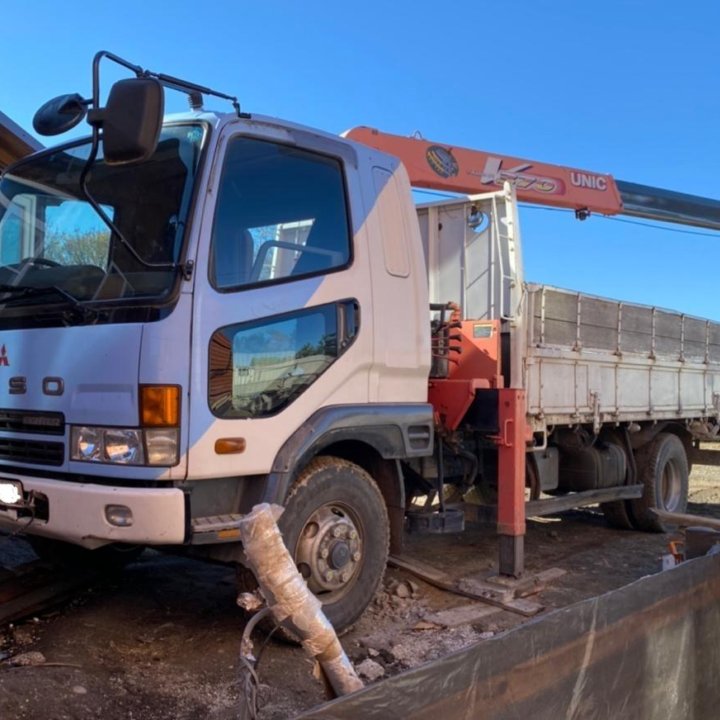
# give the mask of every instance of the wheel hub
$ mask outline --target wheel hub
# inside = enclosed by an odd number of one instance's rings
[[[329,563],[332,568],[339,570],[349,563],[351,557],[349,545],[345,542],[335,542],[329,556]]]
[[[362,556],[362,540],[357,525],[349,511],[340,505],[324,505],[314,512],[307,521],[300,535],[296,549],[296,563],[311,590],[316,594],[341,591],[353,582],[357,574]]]
[[[674,461],[670,460],[663,469],[661,477],[661,492],[662,502],[664,509],[672,512],[677,510],[680,504],[682,495],[682,483],[680,473]]]

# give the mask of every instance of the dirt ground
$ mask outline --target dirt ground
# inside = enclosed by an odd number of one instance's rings
[[[71,601],[42,615],[0,630],[0,719],[5,720],[197,720],[237,719],[241,693],[239,647],[244,620],[235,603],[234,573],[230,570],[148,551],[117,577],[101,580]],[[388,568],[382,592],[354,628],[341,639],[348,654],[368,682],[403,671],[489,637],[526,621],[522,616],[492,608],[437,589],[398,570]],[[530,573],[557,567],[567,572],[535,597],[549,611],[626,584],[639,577],[659,571],[670,537],[609,529],[596,508],[528,521],[525,562]],[[300,648],[272,641],[263,648],[259,668],[259,717],[263,720],[287,718],[324,701],[323,689],[312,675],[312,665]],[[459,536],[410,536],[406,553],[457,577],[494,574],[497,548],[491,528],[474,527]],[[720,517],[720,469],[696,467],[691,477],[690,512]],[[21,538],[0,538],[0,565],[11,567],[35,557]],[[440,627],[437,612],[470,605],[473,619],[455,627]],[[12,666],[21,654],[41,665]]]

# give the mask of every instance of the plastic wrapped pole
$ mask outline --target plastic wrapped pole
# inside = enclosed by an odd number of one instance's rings
[[[335,694],[339,696],[361,689],[364,685],[357,675],[338,639],[335,631],[323,612],[321,603],[308,588],[285,545],[276,521],[284,509],[278,506],[264,503],[254,507],[241,521],[240,530],[247,563],[255,575],[262,593],[276,621],[297,635],[306,651],[317,660]]]

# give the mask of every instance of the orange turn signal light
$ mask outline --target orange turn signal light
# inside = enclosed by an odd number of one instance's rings
[[[216,454],[238,454],[244,452],[246,448],[246,442],[244,438],[238,438],[221,438],[215,441],[215,450]]]
[[[180,411],[180,387],[175,385],[140,385],[140,411],[141,427],[179,427]]]

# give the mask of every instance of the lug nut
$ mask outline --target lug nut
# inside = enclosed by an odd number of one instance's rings
[[[353,553],[352,557],[353,561],[358,562],[360,559],[361,555],[359,551],[357,551]]]
[[[336,526],[333,530],[333,536],[337,538],[339,538],[342,534],[342,529],[340,526]]]
[[[351,540],[355,540],[357,537],[357,533],[355,530],[351,530],[349,536]]]
[[[320,552],[320,556],[324,559],[328,558],[329,552],[327,548],[323,548]]]
[[[328,571],[325,576],[326,581],[330,582],[334,579],[334,575],[335,575],[333,571]]]
[[[341,578],[342,582],[346,582],[348,581],[350,576],[349,572],[343,572],[341,576]]]

